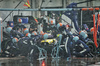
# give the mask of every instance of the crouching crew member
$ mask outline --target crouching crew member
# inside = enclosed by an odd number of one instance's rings
[[[90,49],[89,48],[83,41],[79,40],[79,38],[80,37],[77,36],[73,37],[73,42],[72,46],[73,50],[71,51],[73,51],[73,55],[75,55],[77,57],[85,57],[85,55],[87,55],[89,53]]]
[[[24,37],[24,34],[21,33],[15,30],[12,30],[12,27],[7,27],[6,31],[7,31],[9,35],[10,33],[11,38],[15,37],[19,39],[20,38]]]
[[[22,34],[22,31],[25,27],[26,28],[22,23],[22,19],[18,19],[18,24],[13,27],[13,30],[16,30],[21,32]]]

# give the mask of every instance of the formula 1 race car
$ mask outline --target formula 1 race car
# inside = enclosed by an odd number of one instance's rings
[[[43,45],[51,45],[55,44],[57,40],[55,39],[44,39],[46,40],[42,40],[41,43]]]

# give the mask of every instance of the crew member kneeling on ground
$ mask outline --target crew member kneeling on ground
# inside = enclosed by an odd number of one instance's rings
[[[79,40],[79,37],[77,36],[76,35],[73,39],[73,55],[75,55],[77,57],[85,57],[85,55],[87,55],[90,50],[89,48],[83,41]]]

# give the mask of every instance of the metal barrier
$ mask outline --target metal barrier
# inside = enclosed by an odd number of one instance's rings
[[[89,10],[93,11],[94,10],[100,10],[100,8],[64,8],[52,9],[18,9],[6,8],[0,8],[0,11],[67,11],[76,10],[80,10],[84,11]]]

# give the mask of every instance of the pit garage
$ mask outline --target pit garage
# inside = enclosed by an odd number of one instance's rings
[[[98,0],[0,0],[0,66],[100,66],[100,32],[99,34],[100,28],[100,1]]]

